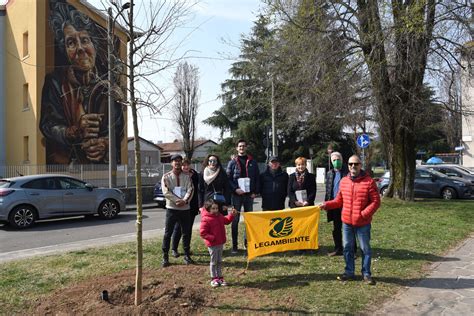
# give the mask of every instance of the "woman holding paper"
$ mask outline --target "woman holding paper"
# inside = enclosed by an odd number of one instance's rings
[[[298,157],[295,161],[296,171],[289,176],[288,187],[289,207],[293,208],[314,205],[316,194],[316,179],[315,175],[309,172],[306,167],[306,158],[302,157]]]
[[[222,167],[219,157],[214,154],[209,154],[203,162],[203,170],[199,177],[198,193],[199,203],[199,208],[203,207],[205,201],[212,199],[219,207],[219,211],[225,216],[227,212],[225,206],[231,205],[231,189],[226,172]]]

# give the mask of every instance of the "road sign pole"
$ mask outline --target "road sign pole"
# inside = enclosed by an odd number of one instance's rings
[[[366,134],[362,134],[357,137],[357,145],[362,149],[361,153],[362,167],[365,171],[366,166],[365,155],[365,148],[367,148],[368,147],[370,143],[370,139],[368,135]]]
[[[362,158],[361,156],[362,163],[362,167],[365,171],[365,148],[362,148]]]

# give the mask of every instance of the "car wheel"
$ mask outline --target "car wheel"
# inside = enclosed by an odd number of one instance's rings
[[[380,190],[380,195],[383,196],[384,196],[388,188],[386,185],[384,188],[383,186]]]
[[[456,198],[456,193],[454,189],[449,187],[447,187],[443,189],[441,195],[444,200],[451,200]]]
[[[119,204],[114,200],[106,200],[100,205],[98,213],[101,218],[106,219],[112,219],[116,217],[118,215],[119,211]]]
[[[37,219],[37,215],[36,211],[33,207],[26,205],[21,205],[16,207],[15,207],[9,215],[9,224],[14,227],[20,229],[28,228],[34,225]]]

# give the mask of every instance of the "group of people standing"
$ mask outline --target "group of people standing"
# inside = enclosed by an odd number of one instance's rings
[[[182,236],[185,264],[192,264],[190,243],[194,218],[201,211],[201,225],[200,234],[207,246],[211,257],[210,268],[213,286],[227,285],[222,276],[222,252],[226,239],[224,225],[231,224],[232,234],[232,251],[233,255],[239,252],[238,230],[241,210],[245,212],[253,211],[253,201],[257,194],[261,194],[263,211],[284,209],[287,196],[289,208],[294,208],[313,205],[316,197],[316,176],[307,170],[305,157],[298,157],[295,161],[295,172],[289,175],[282,170],[278,156],[271,156],[264,172],[260,174],[257,162],[247,152],[247,141],[240,139],[236,146],[237,155],[231,158],[225,170],[216,154],[209,154],[203,162],[202,172],[198,173],[190,167],[190,162],[177,155],[171,157],[172,170],[162,176],[162,188],[166,201],[166,214],[165,231],[163,239],[163,267],[169,266],[169,252],[172,239],[172,255],[178,258],[178,243]],[[329,256],[343,255],[346,263],[345,273],[338,278],[344,281],[354,279],[354,260],[357,238],[362,252],[362,273],[365,281],[370,284],[375,284],[370,273],[371,252],[370,247],[370,224],[373,214],[381,204],[375,183],[362,169],[359,157],[355,155],[349,158],[348,169],[343,163],[342,155],[336,151],[330,155],[333,168],[326,173],[326,187],[325,202],[319,205],[321,209],[328,210],[328,220],[333,222],[334,251]],[[244,231],[244,246],[248,245]]]

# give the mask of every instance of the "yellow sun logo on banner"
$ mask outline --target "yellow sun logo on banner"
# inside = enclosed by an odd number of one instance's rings
[[[279,238],[289,236],[293,231],[293,218],[291,217],[281,218],[277,217],[279,218],[274,218],[270,220],[270,225],[273,225],[272,229],[270,230],[269,235],[274,238]]]

